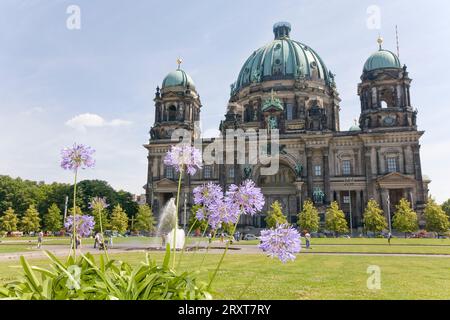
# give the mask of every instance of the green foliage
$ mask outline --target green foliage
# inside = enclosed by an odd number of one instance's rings
[[[273,228],[277,226],[278,224],[282,224],[287,223],[287,221],[286,217],[283,213],[281,204],[277,201],[276,201],[272,203],[271,208],[267,214],[265,220],[268,228]]]
[[[319,217],[318,212],[313,203],[311,200],[306,200],[303,206],[303,210],[299,213],[298,218],[298,222],[297,222],[301,229],[302,230],[307,230],[310,232],[314,232],[318,231],[319,227],[319,221],[320,221]]]
[[[48,210],[47,214],[44,217],[44,222],[45,230],[55,232],[60,231],[62,227],[62,218],[61,211],[56,204],[52,204],[52,205]]]
[[[103,228],[103,231],[109,228],[109,226],[108,211],[104,208],[101,206],[103,205],[96,203],[92,209],[92,215],[94,218],[95,225],[94,226],[94,232],[100,232]]]
[[[17,226],[19,221],[17,216],[12,208],[8,208],[2,217],[0,217],[0,230],[3,231],[8,232],[17,231]]]
[[[119,232],[120,233],[124,233],[128,228],[128,218],[126,213],[119,204],[114,207],[111,217],[110,221],[110,225],[111,229]]]
[[[446,213],[449,218],[450,218],[450,199],[447,200],[447,201],[443,203],[441,207],[442,207],[443,211]]]
[[[200,205],[193,205],[191,209],[191,213],[188,224],[189,224],[189,229],[193,230],[194,231],[198,229],[200,232],[204,232],[208,227],[208,223],[207,220],[204,220],[200,221],[196,218],[196,214],[198,210],[203,206]]]
[[[364,227],[366,231],[377,232],[381,232],[388,227],[386,219],[378,203],[374,199],[370,199],[364,212],[363,219]]]
[[[426,205],[424,214],[426,223],[425,229],[430,232],[442,233],[447,232],[450,227],[449,217],[445,213],[443,209],[436,203],[434,199],[430,197]]]
[[[40,223],[41,219],[40,220],[39,214],[34,205],[30,205],[30,206],[27,210],[22,218],[20,223],[22,231],[28,233],[32,232],[39,231],[40,227]]]
[[[144,231],[151,232],[155,230],[155,227],[156,221],[153,215],[152,210],[147,204],[144,204],[139,206],[137,215],[136,216],[136,222],[134,226],[136,230],[140,231]]]
[[[325,223],[325,228],[330,231],[332,231],[339,234],[340,233],[347,233],[349,230],[346,218],[344,212],[339,208],[338,204],[336,201],[332,202],[330,207],[327,209]]]
[[[211,299],[211,295],[206,289],[206,284],[197,281],[198,272],[186,272],[179,274],[169,268],[170,250],[168,246],[163,264],[160,266],[146,255],[146,261],[132,268],[128,263],[120,261],[104,261],[104,257],[100,256],[99,265],[91,254],[81,255],[76,261],[71,255],[65,264],[59,260],[51,252],[46,252],[51,262],[51,269],[46,269],[29,265],[25,258],[21,256],[21,263],[24,273],[21,279],[11,282],[5,286],[0,288],[0,298],[5,298],[23,300],[194,300]]]
[[[27,210],[29,206],[33,204],[40,213],[45,214],[52,205],[56,204],[62,212],[64,209],[66,196],[68,196],[68,208],[73,207],[73,185],[60,183],[45,184],[45,183],[12,178],[7,176],[0,176],[0,212],[4,212],[11,207],[18,215],[22,215]],[[111,206],[107,211],[110,213],[114,205],[120,204],[130,217],[136,215],[139,206],[134,201],[131,193],[124,191],[115,191],[107,182],[98,180],[85,180],[77,183],[77,190],[76,205],[80,207],[83,212],[89,212],[89,203],[93,197],[105,197]]]
[[[411,207],[410,203],[405,199],[401,199],[399,203],[396,207],[396,211],[394,215],[392,224],[393,228],[400,232],[405,232],[405,238],[407,233],[414,232],[418,230],[418,219],[417,214]]]

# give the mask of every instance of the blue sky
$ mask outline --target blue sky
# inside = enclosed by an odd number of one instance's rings
[[[0,8],[0,173],[36,180],[70,182],[71,175],[59,168],[59,150],[75,141],[93,146],[97,151],[97,168],[82,173],[82,178],[95,178],[107,180],[115,187],[141,194],[146,177],[146,150],[141,146],[148,141],[148,131],[153,122],[153,100],[156,86],[160,85],[165,75],[176,68],[176,57],[184,58],[183,68],[193,77],[204,106],[202,113],[203,130],[211,133],[216,130],[225,112],[231,83],[235,81],[241,66],[252,52],[273,39],[272,26],[277,21],[289,21],[292,25],[291,37],[312,47],[336,75],[337,86],[341,96],[341,128],[348,128],[360,112],[357,84],[366,58],[377,49],[376,40],[379,33],[385,38],[384,47],[395,51],[395,24],[400,28],[400,60],[408,66],[413,81],[411,92],[413,106],[419,109],[418,123],[420,130],[425,130],[421,149],[423,172],[432,179],[431,192],[440,202],[450,197],[448,182],[450,178],[450,106],[447,98],[450,91],[450,19],[450,3],[446,1],[297,1],[226,1],[198,0],[186,1],[52,0],[1,0]],[[78,5],[81,10],[81,30],[69,30],[66,26],[68,5]],[[367,28],[368,9],[373,4],[380,8],[380,29]]]

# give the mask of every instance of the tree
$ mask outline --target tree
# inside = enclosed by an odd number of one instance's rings
[[[9,207],[1,218],[0,216],[0,229],[1,231],[10,232],[17,231],[18,219],[17,215],[15,213],[14,209],[10,208]]]
[[[339,208],[338,204],[336,201],[332,202],[330,207],[328,208],[326,212],[325,227],[326,229],[334,232],[335,234],[344,233],[348,232],[349,230],[345,216],[344,212]]]
[[[447,201],[443,203],[441,207],[442,207],[442,208],[449,218],[450,218],[450,199],[447,200]]]
[[[377,232],[381,232],[386,229],[388,225],[382,209],[380,208],[378,203],[374,199],[370,199],[368,203],[366,208],[364,212],[363,219],[364,227],[366,231]]]
[[[22,231],[28,233],[38,231],[40,228],[40,224],[41,218],[40,220],[39,214],[34,205],[30,205],[30,206],[26,211],[24,215],[21,220],[21,227]]]
[[[114,208],[111,217],[110,223],[111,229],[119,232],[120,233],[124,233],[128,228],[128,217],[126,213],[118,203]]]
[[[413,232],[418,230],[418,219],[417,214],[411,207],[410,203],[405,199],[401,199],[399,203],[396,207],[396,210],[393,219],[393,225],[392,223],[393,228],[400,232],[404,232],[406,237],[407,233]]]
[[[272,203],[271,208],[267,214],[265,220],[268,228],[273,228],[277,226],[278,224],[282,224],[287,223],[287,221],[286,216],[282,213],[282,209],[281,204],[277,201],[276,201]]]
[[[44,216],[44,220],[45,230],[55,232],[60,231],[62,227],[62,220],[61,211],[55,203],[53,204],[52,204],[48,210],[47,214]]]
[[[311,200],[306,200],[303,206],[303,210],[299,213],[298,217],[298,221],[297,223],[300,227],[303,230],[307,230],[310,232],[314,232],[318,231],[319,227],[319,216],[318,211]]]
[[[147,204],[143,204],[138,207],[138,211],[136,217],[136,221],[135,226],[136,230],[141,231],[151,232],[155,230],[155,227],[156,221],[153,215],[152,210]]]
[[[445,213],[441,206],[438,205],[433,198],[430,197],[426,205],[424,214],[426,223],[425,229],[430,232],[436,232],[437,234],[447,232],[450,226],[449,217]]]
[[[96,204],[92,209],[92,215],[94,218],[95,223],[94,228],[94,232],[99,232],[106,229],[110,227],[108,216],[108,211],[103,207],[99,204]]]

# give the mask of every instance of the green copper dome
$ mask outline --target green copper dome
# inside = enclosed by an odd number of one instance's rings
[[[328,85],[331,77],[323,61],[315,51],[306,45],[288,38],[292,26],[286,22],[280,22],[275,24],[273,29],[275,37],[274,41],[258,49],[247,59],[240,72],[237,80],[232,86],[232,94],[236,93],[240,89],[252,83],[274,80],[303,78],[308,79],[316,75],[317,79],[325,81]]]
[[[162,86],[163,90],[164,88],[180,86],[186,87],[189,86],[190,88],[195,89],[195,85],[191,77],[184,71],[180,69],[171,72],[164,78]]]
[[[391,68],[398,68],[398,69],[402,68],[399,58],[393,52],[386,50],[380,48],[380,50],[371,55],[367,60],[364,66],[364,72],[367,72],[380,69]]]
[[[357,131],[361,131],[361,128],[357,125],[352,125],[349,130],[349,131],[353,132]]]

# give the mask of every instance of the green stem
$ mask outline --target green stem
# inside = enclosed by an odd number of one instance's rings
[[[210,290],[212,284],[220,267],[222,264],[225,256],[228,250],[231,240],[230,238],[226,245],[224,252],[222,255],[220,260],[213,274],[207,287],[207,290]],[[234,234],[236,229],[239,222],[240,216],[241,215],[240,213],[234,226],[231,235],[232,238]]]
[[[178,188],[177,193],[176,207],[175,218],[175,223],[173,239],[173,256],[172,267],[173,269],[175,265],[176,255],[176,236],[178,225],[178,216],[179,200],[181,187],[181,183],[184,170],[183,171],[183,167],[182,167],[179,174]]]
[[[104,233],[103,233],[102,216],[102,212],[104,209],[103,210],[99,208],[98,207],[99,220],[100,224],[100,228],[101,238],[103,242],[103,248],[105,252],[105,256],[106,256],[108,263],[109,261],[109,256],[107,251],[107,247],[105,243]]]
[[[182,251],[180,255],[180,258],[177,265],[177,270],[180,267],[183,256],[184,255],[187,244],[187,240],[189,239],[189,235],[191,232],[193,228],[198,221],[197,217],[196,219],[188,231],[188,232],[185,238],[185,243],[184,243]]]
[[[77,168],[75,171],[74,182],[74,186],[73,205],[73,219],[72,223],[73,243],[73,250],[74,258],[76,258],[76,234],[77,230],[76,225],[76,202],[77,182],[77,170],[78,172]]]
[[[212,243],[216,236],[217,232],[217,230],[215,230],[211,238],[211,242],[209,243],[203,256],[202,262],[201,263],[199,269],[202,268],[203,265],[206,259],[207,253],[208,255],[209,250],[211,247]],[[198,251],[198,248],[197,249]]]

